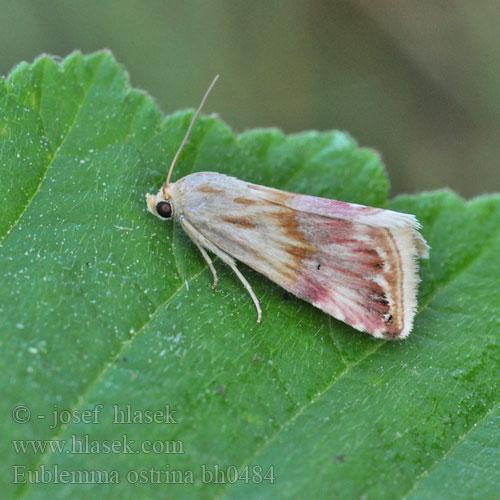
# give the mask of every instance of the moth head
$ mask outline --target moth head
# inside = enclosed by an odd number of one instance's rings
[[[172,199],[170,192],[170,186],[166,186],[164,185],[156,195],[146,194],[147,204],[148,210],[154,215],[163,220],[168,220],[173,216],[174,212],[174,207]]]
[[[166,180],[162,187],[156,195],[146,194],[148,210],[153,214],[163,220],[170,219],[174,214],[174,207],[171,189],[175,183],[170,182],[171,177],[175,164],[187,141],[196,120],[199,115],[204,104],[211,90],[215,84],[219,76],[217,75],[207,90],[200,104],[193,117],[182,142],[175,155],[170,166]]]

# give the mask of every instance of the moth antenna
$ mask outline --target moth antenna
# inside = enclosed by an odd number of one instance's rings
[[[220,75],[216,75],[212,82],[205,93],[199,106],[194,115],[186,133],[183,140],[174,157],[169,169],[166,181],[166,186],[169,186],[172,173],[177,160],[185,145],[189,137],[193,127],[204,105],[207,98]]]

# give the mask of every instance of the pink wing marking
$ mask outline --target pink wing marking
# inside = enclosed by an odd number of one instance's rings
[[[405,269],[398,245],[403,246],[412,240],[411,229],[403,214],[396,214],[396,224],[390,217],[394,212],[302,195],[296,195],[288,200],[287,205],[295,210],[300,230],[304,235],[305,240],[319,250],[310,260],[305,259],[298,271],[298,278],[291,291],[298,296],[309,301],[326,312],[358,329],[379,337],[396,338],[410,330],[414,311],[404,307],[404,301],[409,295],[403,287],[413,287],[413,281],[418,280],[411,268]],[[412,274],[406,284],[404,278],[404,272]],[[413,264],[415,255],[410,255]]]

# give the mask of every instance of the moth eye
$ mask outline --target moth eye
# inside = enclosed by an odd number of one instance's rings
[[[156,204],[156,210],[159,216],[165,219],[167,219],[171,218],[172,214],[172,207],[170,203],[166,201],[163,201]]]

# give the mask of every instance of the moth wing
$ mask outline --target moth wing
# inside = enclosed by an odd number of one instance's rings
[[[282,191],[241,181],[235,178],[213,173],[197,173],[185,177],[175,184],[175,205],[197,230],[223,251],[268,277],[288,291],[320,308],[327,313],[359,330],[384,338],[404,338],[410,333],[417,304],[418,270],[418,257],[425,257],[428,247],[418,231],[418,223],[414,216],[375,208]]]

